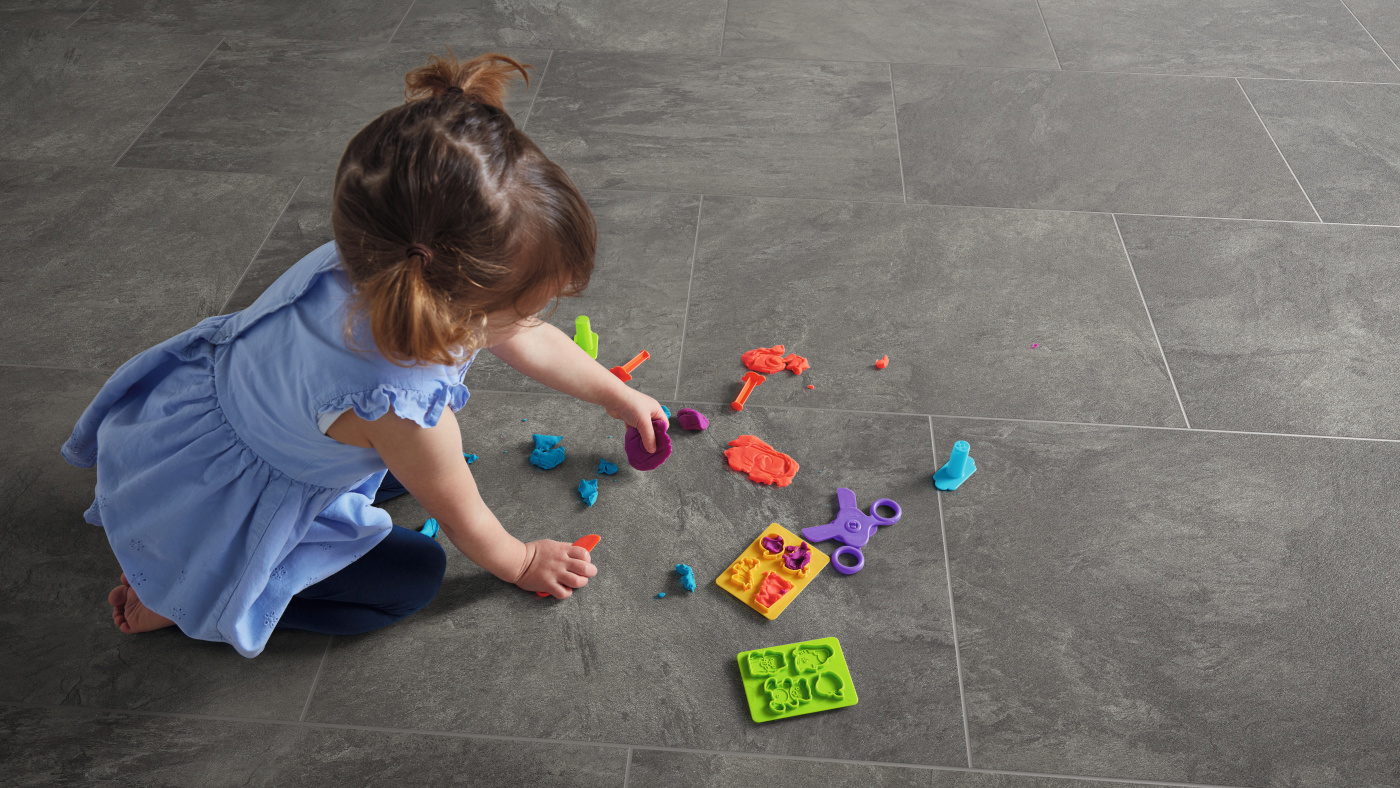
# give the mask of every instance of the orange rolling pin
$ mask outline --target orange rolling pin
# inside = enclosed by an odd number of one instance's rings
[[[601,540],[600,535],[587,535],[574,542],[572,546],[580,546],[591,552]],[[547,597],[551,595],[547,592],[536,592],[538,597]]]
[[[610,371],[624,382],[629,382],[632,378],[631,372],[633,371],[644,362],[650,358],[649,351],[643,350],[624,365],[620,366],[614,366]]]
[[[762,375],[752,371],[746,373],[742,380],[744,385],[741,391],[736,398],[729,406],[735,411],[742,411],[744,408],[744,404],[754,388],[763,383],[767,379]]]

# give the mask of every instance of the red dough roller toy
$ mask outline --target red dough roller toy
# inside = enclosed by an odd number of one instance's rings
[[[901,508],[895,501],[888,499],[877,499],[871,505],[869,514],[863,513],[858,507],[854,492],[846,488],[837,488],[839,509],[833,520],[827,524],[803,529],[802,534],[808,540],[815,543],[827,540],[835,540],[842,543],[831,555],[832,566],[840,573],[850,575],[860,571],[864,565],[864,557],[861,549],[880,526],[888,526],[897,523],[902,514]],[[858,563],[852,566],[845,566],[838,558],[843,554],[855,554]],[[885,518],[876,514],[878,507],[889,507],[893,512],[892,518]]]
[[[643,350],[622,366],[614,366],[610,371],[625,383],[632,379],[631,373],[644,362],[650,358],[649,351]]]
[[[601,540],[601,535],[588,535],[581,538],[574,542],[572,546],[580,546],[591,552]],[[551,595],[547,592],[536,592],[538,597],[547,597]]]

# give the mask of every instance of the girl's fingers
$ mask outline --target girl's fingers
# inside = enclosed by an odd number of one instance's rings
[[[637,427],[643,442],[643,446],[648,453],[655,453],[656,449],[656,442],[652,424],[650,418],[642,422],[642,426]]]
[[[567,566],[566,571],[587,577],[591,577],[597,574],[597,570],[596,566],[586,561],[571,560]]]
[[[588,578],[579,574],[569,573],[565,573],[561,578],[561,584],[573,588],[581,588],[587,584]]]
[[[588,561],[590,557],[589,551],[579,545],[571,545],[565,554],[570,558],[586,561]]]
[[[555,589],[550,591],[551,595],[559,599],[566,599],[570,597],[572,593],[572,589],[561,583],[556,583]]]

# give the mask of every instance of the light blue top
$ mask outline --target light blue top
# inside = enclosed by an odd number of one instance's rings
[[[360,322],[353,343],[346,340],[347,305],[352,292],[333,242],[316,249],[288,270],[251,307],[230,315],[215,316],[129,360],[113,374],[84,413],[61,452],[72,465],[97,468],[95,499],[84,518],[104,529],[118,561],[144,604],[194,638],[227,642],[248,658],[260,653],[292,595],[354,562],[390,533],[391,518],[371,502],[387,468],[374,450],[341,444],[318,430],[317,415],[352,408],[362,419],[376,420],[390,410],[427,428],[437,424],[445,409],[460,410],[470,395],[462,380],[471,360],[457,368],[437,365],[396,366],[375,350],[367,328]]]

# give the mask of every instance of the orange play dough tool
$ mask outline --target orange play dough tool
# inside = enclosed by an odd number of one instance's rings
[[[742,435],[729,443],[730,448],[725,451],[725,455],[731,468],[737,471],[746,472],[751,481],[776,485],[782,488],[790,485],[801,466],[792,457],[778,451],[765,442],[753,435]]]
[[[585,536],[574,542],[572,546],[579,546],[591,552],[601,540],[601,536],[595,534]],[[550,596],[549,592],[537,592],[537,596],[544,597]]]
[[[620,366],[614,366],[610,371],[624,382],[629,382],[632,378],[631,372],[633,371],[645,361],[649,359],[650,355],[648,351],[643,350],[624,365]]]
[[[730,406],[735,411],[742,411],[746,401],[753,389],[764,382],[767,378],[755,372],[746,372],[742,380],[744,384],[742,390]]]

